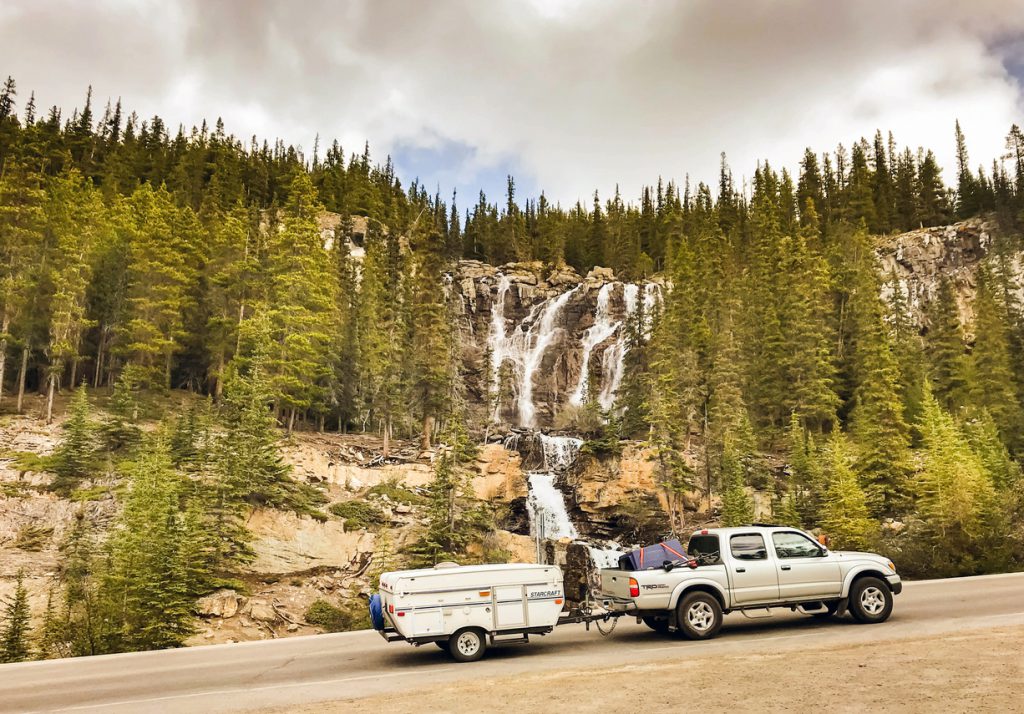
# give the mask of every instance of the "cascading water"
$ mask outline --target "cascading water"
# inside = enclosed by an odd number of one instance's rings
[[[582,356],[580,373],[577,385],[569,398],[570,405],[579,406],[583,403],[586,391],[589,386],[589,367],[592,353],[594,348],[611,336],[622,322],[614,320],[611,311],[611,298],[613,283],[606,283],[600,289],[598,295],[594,323],[585,333],[582,339]]]
[[[625,308],[625,318],[619,325],[618,334],[614,343],[606,349],[602,356],[602,388],[598,396],[599,403],[604,410],[610,410],[613,406],[616,393],[622,380],[624,369],[624,360],[627,349],[626,341],[628,324],[635,314],[639,306],[639,286],[631,283],[623,286],[623,297]]]
[[[553,471],[563,471],[570,467],[576,459],[583,442],[581,439],[561,436],[551,436],[540,433],[539,438],[542,444],[545,470]]]
[[[535,407],[533,403],[533,377],[540,365],[545,352],[552,341],[556,333],[555,321],[561,311],[578,288],[573,288],[548,303],[542,312],[539,320],[535,324],[537,328],[537,333],[532,345],[527,352],[523,360],[523,374],[519,393],[518,408],[521,426],[533,427],[535,419]]]
[[[529,491],[527,506],[531,528],[531,534],[535,537],[554,540],[562,538],[569,538],[574,540],[578,537],[578,533],[569,516],[563,493],[555,485],[556,474],[552,472],[535,472],[528,474]]]

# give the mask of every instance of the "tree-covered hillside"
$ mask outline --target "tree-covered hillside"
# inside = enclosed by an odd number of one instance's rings
[[[415,181],[403,186],[389,160],[374,164],[368,148],[349,155],[336,143],[307,157],[284,143],[237,139],[221,125],[171,129],[158,117],[142,120],[119,105],[42,111],[9,78],[0,95],[0,411],[22,411],[25,393],[46,394],[48,419],[56,395],[83,387],[110,392],[110,421],[89,427],[87,392],[78,392],[62,449],[48,463],[58,491],[71,492],[101,458],[127,478],[122,525],[106,547],[103,579],[90,585],[86,535],[65,546],[69,589],[65,615],[74,624],[117,596],[133,603],[103,634],[103,651],[179,643],[188,601],[246,557],[241,512],[260,503],[309,510],[312,501],[276,462],[271,427],[381,432],[386,456],[392,435],[445,441],[426,547],[436,555],[464,547],[452,510],[459,484],[450,472],[487,425],[467,422],[458,319],[446,278],[459,259],[612,268],[624,280],[661,275],[669,289],[650,315],[639,309],[630,327],[625,372],[614,410],[601,415],[591,398],[569,426],[590,438],[593,451],[613,451],[620,438],[644,440],[656,449],[659,478],[666,491],[723,494],[722,519],[739,522],[750,518],[748,486],[774,493],[776,518],[826,530],[840,546],[869,547],[886,537],[917,572],[959,575],[1021,566],[1024,522],[1024,314],[1021,261],[1024,214],[1024,132],[1009,128],[1006,155],[975,169],[959,126],[951,128],[960,170],[946,182],[931,150],[901,148],[883,133],[822,153],[806,150],[796,175],[761,164],[748,187],[737,185],[724,156],[717,186],[657,181],[632,201],[617,194],[569,207],[517,196],[511,176],[504,201],[433,196]],[[946,279],[919,317],[901,283],[878,269],[878,236],[983,215],[996,227],[966,306]],[[182,388],[210,397],[209,409],[181,417],[137,450],[138,395]],[[137,622],[153,597],[178,608],[161,627],[143,637]],[[789,478],[782,484],[764,467],[763,453],[782,455]],[[56,651],[87,652],[91,643],[68,642],[66,631],[51,642]]]

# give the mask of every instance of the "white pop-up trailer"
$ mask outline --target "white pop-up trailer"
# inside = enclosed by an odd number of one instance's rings
[[[371,613],[375,626],[387,641],[403,640],[418,645],[432,642],[449,651],[458,662],[479,660],[490,642],[528,642],[530,634],[543,635],[551,632],[559,620],[564,601],[562,572],[556,565],[502,564],[460,566],[453,563],[442,563],[433,568],[384,573],[381,577],[377,613],[371,599]]]

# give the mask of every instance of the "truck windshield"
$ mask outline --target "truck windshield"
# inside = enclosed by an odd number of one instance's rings
[[[720,550],[719,537],[716,535],[708,534],[706,535],[701,534],[692,536],[686,549],[688,554],[697,560],[700,565],[710,565],[720,562]]]

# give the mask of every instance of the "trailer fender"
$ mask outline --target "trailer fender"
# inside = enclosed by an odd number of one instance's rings
[[[724,611],[729,608],[729,599],[727,594],[720,584],[713,580],[706,578],[688,578],[677,585],[670,598],[669,611],[673,612],[684,593],[694,589],[698,589],[708,591],[717,596]]]

